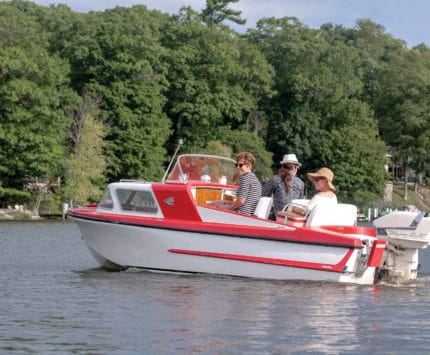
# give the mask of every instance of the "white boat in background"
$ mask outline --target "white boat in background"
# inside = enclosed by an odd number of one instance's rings
[[[185,154],[179,156],[168,177],[159,182],[123,181],[109,184],[99,204],[71,210],[67,215],[77,223],[84,240],[97,261],[105,268],[121,270],[131,267],[164,272],[199,273],[217,274],[276,280],[312,280],[371,285],[386,277],[392,282],[406,282],[417,277],[418,249],[428,246],[429,218],[423,215],[418,224],[420,235],[427,233],[418,244],[398,243],[377,235],[375,228],[356,226],[357,207],[346,204],[338,204],[329,209],[316,207],[301,224],[291,220],[273,221],[267,219],[271,199],[262,197],[254,215],[247,215],[212,207],[212,201],[234,199],[237,187],[232,180],[236,171],[233,160],[217,156],[198,154]],[[402,253],[406,249],[416,251]]]

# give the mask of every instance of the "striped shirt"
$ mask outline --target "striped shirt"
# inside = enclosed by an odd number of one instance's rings
[[[238,189],[236,195],[239,198],[244,198],[245,202],[237,209],[237,212],[248,214],[253,214],[259,201],[261,197],[262,189],[261,185],[258,179],[254,173],[250,172],[241,176]]]

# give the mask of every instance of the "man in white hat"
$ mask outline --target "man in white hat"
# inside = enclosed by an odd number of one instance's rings
[[[272,210],[269,216],[269,219],[276,220],[277,213],[283,209],[285,205],[289,204],[294,199],[301,199],[304,195],[304,182],[296,176],[298,169],[301,165],[298,160],[295,154],[285,154],[282,161],[280,162],[281,166],[277,175],[271,177],[263,187],[262,196],[273,196],[273,205]]]

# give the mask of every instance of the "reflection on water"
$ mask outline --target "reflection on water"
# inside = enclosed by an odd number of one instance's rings
[[[429,253],[422,255],[422,278],[406,286],[379,285],[375,286],[338,285],[329,283],[268,281],[203,275],[176,275],[133,270],[113,273],[100,269],[92,258],[74,225],[70,223],[0,223],[1,272],[0,289],[0,352],[21,352],[25,353],[70,352],[98,354],[113,353],[182,354],[290,354],[313,353],[317,354],[410,353],[427,353],[430,348],[429,332],[430,280]]]

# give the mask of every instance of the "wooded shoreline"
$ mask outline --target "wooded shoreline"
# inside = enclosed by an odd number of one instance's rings
[[[187,6],[174,15],[148,10],[145,6],[119,7],[101,12],[77,13],[64,5],[44,7],[29,1],[13,0],[0,3],[0,21],[2,25],[0,64],[0,206],[22,204],[32,211],[41,193],[26,187],[43,182],[48,186],[42,204],[44,210],[57,210],[63,201],[72,201],[82,204],[98,200],[107,182],[128,179],[160,180],[179,139],[184,141],[182,151],[211,153],[234,157],[239,151],[251,151],[256,158],[256,173],[263,184],[276,171],[284,153],[295,153],[303,165],[297,174],[307,183],[306,173],[327,165],[335,174],[335,183],[339,199],[361,205],[367,203],[382,204],[385,182],[392,178],[406,178],[410,170],[418,176],[427,176],[429,167],[430,132],[430,49],[423,44],[410,49],[402,39],[395,38],[380,25],[369,20],[358,20],[354,29],[327,24],[313,30],[292,17],[263,19],[242,35],[224,24],[231,3],[214,0],[200,13]],[[394,166],[403,176],[393,177],[387,170]]]

